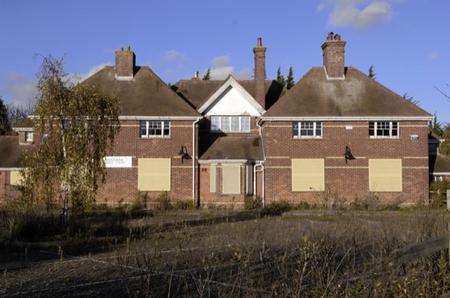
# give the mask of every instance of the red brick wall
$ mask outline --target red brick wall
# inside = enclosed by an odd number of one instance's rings
[[[0,171],[0,202],[4,200],[6,195],[6,192],[7,176],[9,177],[9,171]],[[9,180],[9,178],[7,179]]]
[[[216,166],[216,192],[210,192],[210,169],[211,169],[209,164],[200,164],[200,202],[201,206],[206,207],[211,205],[220,206],[231,208],[243,208],[245,195],[245,173],[246,169],[244,164],[241,165],[240,177],[241,183],[240,182],[241,194],[239,195],[225,195],[221,193],[222,187],[222,173],[220,164]]]
[[[137,181],[137,162],[138,158],[171,158],[171,190],[168,194],[172,200],[184,199],[188,200],[192,200],[192,159],[186,159],[182,162],[179,153],[181,146],[185,146],[190,157],[193,158],[192,143],[192,125],[193,121],[171,121],[171,136],[168,138],[161,138],[141,139],[139,135],[139,121],[122,121],[120,130],[115,139],[114,149],[107,155],[124,156],[133,156],[133,167],[116,169],[112,168],[107,169],[107,180],[100,190],[98,196],[98,202],[111,204],[115,204],[121,202],[131,202],[138,196]],[[149,199],[153,199],[158,196],[161,192],[148,192]]]
[[[324,122],[323,135],[322,139],[293,139],[291,122],[268,122],[264,124],[265,151],[267,156],[265,176],[265,194],[267,202],[282,200],[287,200],[297,204],[303,201],[311,203],[317,203],[325,192],[291,192],[291,172],[290,167],[292,158],[325,158],[325,191],[351,202],[357,198],[369,195],[368,176],[368,159],[373,158],[401,158],[403,169],[403,192],[375,193],[383,202],[414,203],[423,199],[428,200],[428,145],[427,136],[428,130],[426,121],[406,122],[400,122],[400,135],[398,139],[370,139],[368,133],[368,122]],[[349,161],[346,165],[344,157],[345,146],[349,146],[356,159]],[[415,142],[410,139],[410,134],[416,134],[420,138]],[[351,125],[354,129],[346,130],[345,125]]]

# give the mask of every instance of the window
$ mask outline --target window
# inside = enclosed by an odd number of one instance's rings
[[[171,187],[171,158],[138,158],[138,191],[170,191]]]
[[[293,133],[294,137],[301,138],[321,138],[322,136],[322,122],[307,121],[303,121],[301,122],[293,122]]]
[[[30,143],[33,142],[33,132],[31,131],[26,131],[25,134],[25,141]]]
[[[216,191],[216,184],[217,168],[215,164],[211,164],[210,167],[210,191],[211,193],[215,193]]]
[[[369,190],[373,192],[402,192],[402,159],[369,159]]]
[[[241,178],[240,165],[232,164],[222,164],[222,194],[240,194],[241,192],[240,184]]]
[[[250,116],[211,116],[211,131],[217,131],[237,133],[244,132],[250,132]]]
[[[170,121],[166,120],[160,121],[162,120],[152,120],[148,121],[140,121],[140,137],[143,138],[169,137],[170,135]]]
[[[246,195],[253,195],[254,190],[254,186],[253,181],[254,183],[254,176],[253,178],[254,171],[253,173],[254,168],[253,164],[247,164],[246,167]]]
[[[292,191],[325,191],[325,174],[324,159],[291,159],[291,179]]]
[[[10,172],[10,185],[13,185],[18,186],[22,185],[23,181],[22,173],[19,171],[15,170]]]
[[[369,123],[369,136],[372,138],[397,138],[399,134],[398,123],[399,122],[393,121],[372,121],[370,122]]]

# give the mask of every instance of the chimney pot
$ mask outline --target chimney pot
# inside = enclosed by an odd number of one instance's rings
[[[323,64],[326,70],[328,78],[335,79],[341,79],[345,78],[345,48],[346,42],[342,39],[340,35],[332,32],[328,33],[325,41],[322,45],[323,55]]]
[[[136,63],[135,62],[135,55],[130,46],[126,47],[128,48],[122,48],[115,51],[115,64],[116,78],[119,79],[132,79],[134,75]]]
[[[259,47],[262,47],[262,39],[263,38],[259,37],[257,39],[257,45],[255,46]]]

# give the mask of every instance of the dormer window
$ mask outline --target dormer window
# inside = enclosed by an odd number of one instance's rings
[[[372,138],[398,138],[399,134],[399,126],[397,121],[370,121],[369,124],[369,137]]]
[[[250,116],[211,116],[211,131],[215,132],[236,133],[243,133],[250,132]]]

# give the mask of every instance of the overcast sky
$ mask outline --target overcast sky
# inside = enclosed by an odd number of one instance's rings
[[[432,113],[436,112],[442,121],[450,123],[450,104],[434,87],[450,91],[450,55],[450,0],[291,0],[287,1],[243,0],[232,1],[216,0],[166,0],[122,1],[106,0],[48,1],[0,0],[0,94],[9,102],[23,104],[33,99],[35,74],[38,70],[42,55],[64,56],[66,61],[66,71],[82,78],[104,65],[114,63],[114,49],[130,45],[136,52],[138,65],[148,64],[167,82],[173,83],[180,79],[192,77],[196,70],[203,72],[208,68],[212,68],[213,77],[221,78],[231,72],[242,79],[252,77],[253,61],[252,49],[259,35],[267,47],[267,73],[269,78],[273,78],[279,65],[285,73],[293,65],[297,81],[311,66],[322,65],[321,46],[327,31],[339,32],[347,42],[346,63],[366,72],[373,64],[379,81],[401,95],[405,93],[420,101],[420,106]]]

